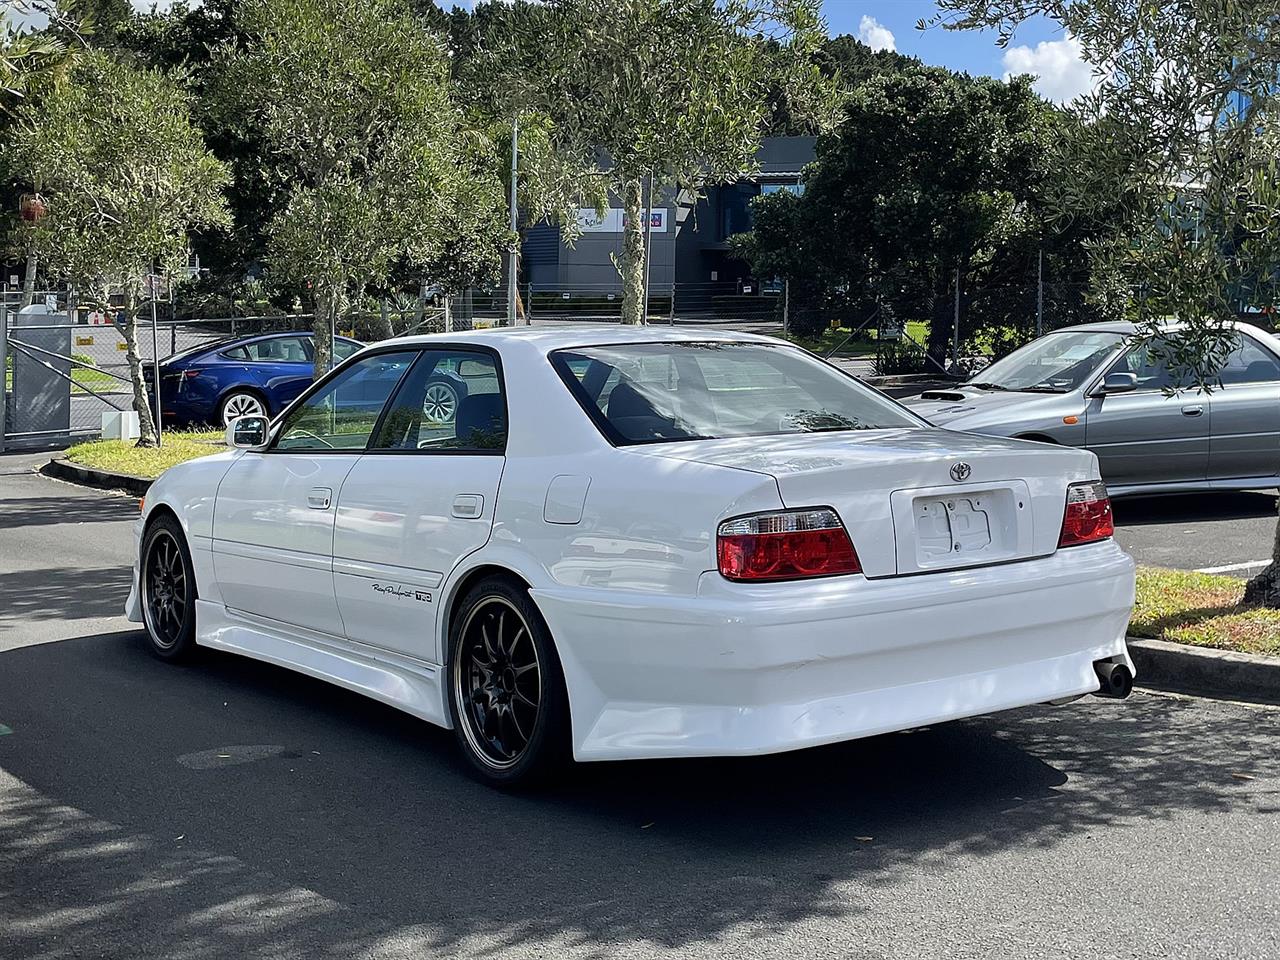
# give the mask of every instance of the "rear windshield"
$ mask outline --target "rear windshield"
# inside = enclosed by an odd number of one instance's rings
[[[620,445],[686,440],[923,426],[922,422],[899,406],[796,348],[766,344],[717,342],[711,343],[647,343],[578,348],[553,352],[552,360],[560,375],[608,439]]]

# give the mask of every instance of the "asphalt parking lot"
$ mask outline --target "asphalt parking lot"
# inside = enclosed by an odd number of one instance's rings
[[[445,733],[352,694],[252,661],[209,653],[187,668],[167,666],[147,655],[141,635],[117,615],[127,590],[134,502],[34,476],[35,456],[0,458],[0,957],[33,960],[83,956],[180,958],[605,957],[643,958],[1280,957],[1280,710],[1140,693],[1124,703],[1087,699],[766,759],[589,765],[547,792],[505,796],[468,780]],[[1276,519],[1270,495],[1240,495],[1204,514],[1171,500],[1121,506],[1122,539],[1153,556],[1181,542],[1188,563],[1267,552]],[[1239,542],[1215,552],[1203,541],[1222,526]]]

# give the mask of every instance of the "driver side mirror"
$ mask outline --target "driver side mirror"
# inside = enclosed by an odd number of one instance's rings
[[[1124,372],[1126,373],[1113,373],[1106,375],[1100,389],[1100,393],[1107,394],[1133,392],[1137,387],[1137,378],[1136,374]]]
[[[265,416],[251,415],[233,419],[229,424],[226,431],[226,443],[228,447],[260,451],[266,448],[269,438],[269,421]]]

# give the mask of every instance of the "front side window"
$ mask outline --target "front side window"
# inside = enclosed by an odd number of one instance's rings
[[[334,340],[332,348],[335,362],[345,360],[362,348],[362,344],[356,342],[344,340]]]
[[[397,451],[498,453],[505,450],[507,431],[506,405],[496,360],[486,352],[444,349],[425,351],[405,379],[372,444],[370,450]]]
[[[415,350],[371,355],[346,368],[287,413],[279,429],[275,450],[359,450],[365,447],[388,399],[418,356]]]
[[[1024,346],[986,368],[971,381],[971,385],[980,389],[1028,392],[1067,392],[1077,389],[1094,374],[1098,367],[1120,347],[1125,338],[1122,333],[1104,332],[1067,331],[1047,335]]]
[[[800,350],[771,344],[714,342],[710,343],[646,343],[577,348],[552,353],[553,362],[561,377],[612,443],[623,445],[669,441],[837,431],[922,427],[923,423],[907,411]]]
[[[1179,372],[1171,371],[1165,359],[1171,354],[1171,349],[1163,338],[1153,338],[1139,343],[1121,357],[1107,373],[1131,373],[1135,375],[1138,390],[1170,391],[1187,388],[1191,385],[1190,377],[1186,371]]]

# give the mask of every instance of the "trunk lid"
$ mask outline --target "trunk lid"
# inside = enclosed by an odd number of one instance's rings
[[[1086,451],[935,429],[903,429],[690,441],[630,447],[629,452],[737,468],[773,476],[787,508],[830,506],[838,512],[850,534],[868,578],[986,565],[1054,553],[1058,543],[1068,483],[1098,477],[1094,456]]]

